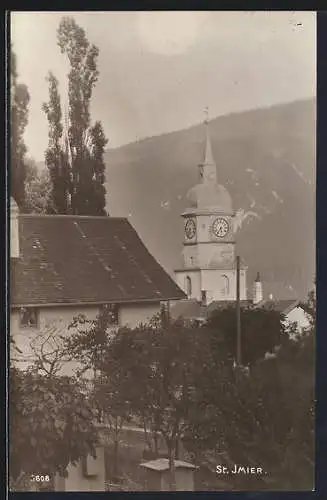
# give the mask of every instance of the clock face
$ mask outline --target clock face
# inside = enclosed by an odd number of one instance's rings
[[[186,236],[188,239],[192,239],[195,235],[196,231],[196,227],[195,223],[193,219],[188,219],[185,224],[185,232]]]
[[[228,233],[229,229],[229,224],[227,220],[225,218],[219,217],[213,222],[212,229],[213,233],[216,237],[223,238]]]

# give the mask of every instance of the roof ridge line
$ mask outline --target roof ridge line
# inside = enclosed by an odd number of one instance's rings
[[[27,213],[19,213],[19,217],[28,218],[26,217],[39,218],[50,218],[55,219],[53,218],[78,219],[89,219],[96,220],[94,219],[103,220],[125,220],[129,222],[128,217],[98,216],[81,215],[77,215],[67,214],[69,215],[61,214],[49,214]]]

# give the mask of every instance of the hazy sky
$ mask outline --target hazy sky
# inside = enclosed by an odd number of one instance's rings
[[[47,121],[41,109],[42,102],[48,99],[48,91],[45,77],[50,69],[59,79],[63,99],[65,99],[66,78],[68,66],[56,43],[56,30],[62,15],[72,15],[86,31],[88,39],[100,48],[99,65],[100,77],[92,97],[92,120],[102,120],[109,142],[108,147],[115,147],[141,138],[188,127],[203,120],[203,107],[208,106],[212,118],[226,113],[314,96],[316,91],[316,15],[312,12],[210,12],[33,12],[12,13],[12,40],[17,56],[19,79],[29,87],[31,99],[29,121],[24,137],[30,153],[37,160],[42,160],[47,146]]]

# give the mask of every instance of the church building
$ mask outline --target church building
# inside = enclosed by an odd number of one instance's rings
[[[182,257],[182,265],[175,270],[176,282],[185,292],[189,299],[194,299],[206,305],[214,301],[229,301],[236,300],[236,291],[235,214],[231,197],[227,189],[218,182],[216,165],[213,156],[209,130],[208,119],[204,121],[205,135],[205,144],[203,161],[198,167],[199,182],[187,193],[188,208],[181,214],[184,219],[184,237]],[[241,261],[240,280],[240,300],[247,300],[246,281],[246,268]]]

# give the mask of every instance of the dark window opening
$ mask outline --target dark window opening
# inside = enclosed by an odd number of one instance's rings
[[[27,328],[37,328],[38,326],[38,310],[35,308],[29,307],[31,308],[21,308],[20,311],[20,327]]]
[[[107,313],[108,314],[109,322],[112,325],[118,325],[119,323],[119,308],[117,304],[113,304],[109,303],[111,304],[104,304],[102,307],[102,311]]]
[[[230,292],[229,287],[230,289],[229,278],[225,275],[223,275],[222,278],[222,285],[221,292],[222,296],[228,296]]]
[[[192,295],[192,284],[191,279],[188,275],[186,278],[186,292],[189,297]]]

